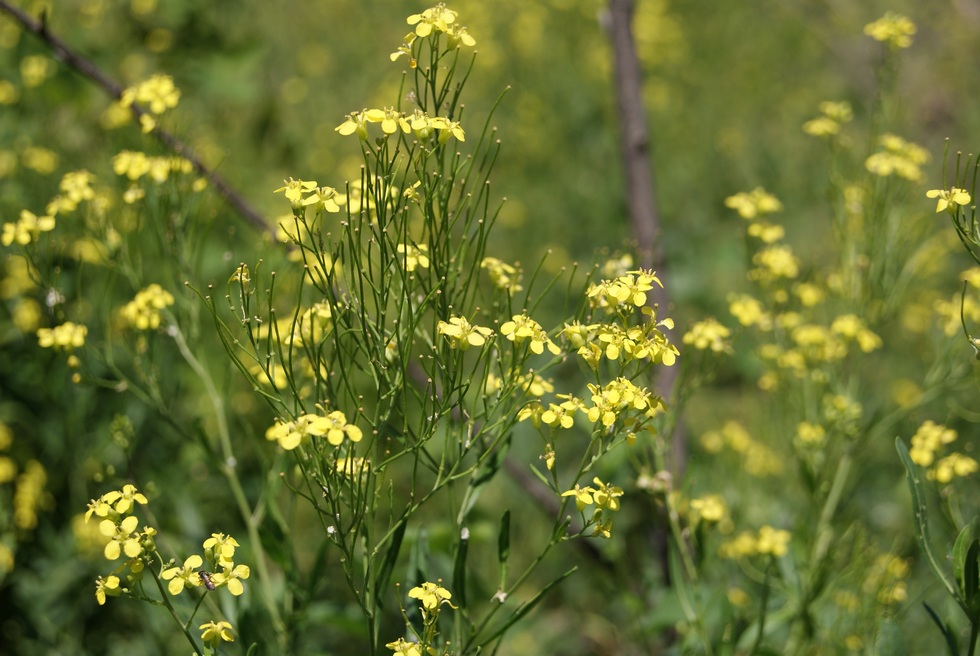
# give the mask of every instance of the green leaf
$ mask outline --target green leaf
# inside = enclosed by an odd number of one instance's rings
[[[468,529],[464,528],[461,531],[454,561],[452,591],[458,600],[459,606],[465,608],[467,604],[466,597],[466,565],[468,549],[469,535]]]
[[[374,597],[379,607],[381,606],[389,583],[392,572],[398,557],[407,525],[406,520],[400,520],[391,536],[389,545],[385,552],[384,558],[379,569],[375,579],[374,592]]]
[[[913,504],[913,516],[917,538],[920,546],[935,574],[946,588],[949,594],[968,612],[964,600],[960,596],[933,552],[928,531],[926,500],[917,465],[912,461],[907,448],[900,438],[896,438],[896,448],[904,466]]]
[[[498,590],[504,590],[506,587],[506,583],[509,565],[508,565],[510,550],[510,509],[506,510],[501,518],[498,536],[498,559],[499,565]]]
[[[478,499],[483,487],[493,479],[499,471],[509,448],[510,443],[509,439],[503,442],[500,447],[494,450],[476,470],[473,474],[460,505],[456,520],[457,525],[461,526]]]
[[[968,601],[970,598],[966,591],[964,572],[966,566],[967,554],[972,544],[977,541],[973,537],[973,527],[971,523],[962,528],[958,535],[953,547],[952,554],[954,577],[959,589],[964,596]]]
[[[949,625],[943,622],[929,605],[924,602],[922,603],[933,621],[943,634],[950,656],[959,656],[959,648],[955,633]]]
[[[978,587],[980,587],[980,564],[980,541],[975,539],[971,543],[966,555],[964,571],[964,597],[971,611],[969,616],[975,624],[980,616],[980,595],[978,595]]]

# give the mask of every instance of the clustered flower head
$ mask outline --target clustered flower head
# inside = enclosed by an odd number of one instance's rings
[[[24,246],[37,241],[42,232],[51,232],[55,227],[55,218],[51,215],[38,216],[28,210],[22,209],[19,218],[16,222],[8,222],[3,224],[3,231],[0,235],[0,243],[5,246],[9,246],[14,243]]]
[[[687,503],[693,517],[693,521],[698,521],[715,524],[722,521],[725,517],[727,513],[727,508],[723,498],[719,495],[708,495],[708,496],[692,499]]]
[[[66,322],[53,328],[41,328],[37,330],[37,334],[39,346],[69,352],[84,345],[87,332],[86,326],[70,322]]]
[[[884,16],[864,27],[864,33],[877,41],[885,43],[892,47],[899,48],[908,48],[912,42],[912,37],[916,32],[916,26],[908,17],[888,11]]]
[[[683,343],[688,344],[699,350],[710,350],[716,353],[732,353],[732,347],[729,341],[731,333],[728,328],[713,318],[709,318],[702,321],[695,323],[682,339]]]
[[[284,193],[285,197],[289,200],[294,211],[298,211],[310,206],[314,206],[314,210],[318,213],[326,212],[331,213],[336,213],[340,211],[340,207],[347,202],[347,197],[332,187],[319,187],[316,181],[297,180],[291,178],[285,180],[283,186],[275,190],[274,193]]]
[[[596,487],[575,485],[573,489],[563,492],[561,497],[574,497],[577,510],[582,513],[588,506],[596,505],[592,515],[587,526],[593,526],[593,535],[607,538],[611,538],[612,520],[607,515],[620,509],[619,499],[624,493],[622,488],[603,482],[598,477],[594,477],[593,482]]]
[[[949,190],[941,189],[934,189],[927,191],[926,196],[937,200],[936,214],[945,210],[954,215],[959,207],[964,206],[968,206],[971,202],[971,196],[966,190],[954,187]]]
[[[176,299],[159,285],[154,283],[137,293],[133,300],[126,304],[121,310],[121,315],[129,326],[141,331],[154,330],[160,327],[162,320],[162,310],[172,305]]]
[[[444,144],[452,137],[461,142],[465,141],[465,132],[459,122],[446,117],[430,117],[418,108],[411,113],[404,113],[390,108],[380,109],[375,108],[352,112],[346,116],[346,120],[334,129],[344,136],[355,134],[362,141],[368,141],[368,124],[380,124],[382,132],[386,137],[398,132],[411,133],[422,143],[427,143],[434,134],[439,144]]]
[[[168,581],[168,591],[175,596],[181,594],[185,588],[204,588],[207,592],[225,587],[233,596],[241,596],[244,592],[242,581],[250,577],[250,569],[247,565],[234,563],[235,550],[239,545],[233,537],[220,533],[215,533],[203,543],[205,557],[194,554],[185,559],[182,565],[168,567],[161,572],[161,579]],[[202,569],[207,562],[208,569]]]
[[[450,47],[454,48],[463,45],[470,47],[477,45],[475,39],[468,33],[467,29],[457,23],[458,13],[445,7],[441,2],[435,6],[425,10],[419,14],[410,15],[406,22],[414,27],[413,31],[406,35],[403,44],[394,52],[390,56],[390,60],[394,62],[403,56],[408,56],[411,68],[417,68],[417,62],[413,52],[413,46],[418,39],[437,37],[441,34],[445,34],[449,41]]]
[[[113,490],[90,502],[84,519],[87,523],[93,516],[99,520],[99,532],[107,540],[102,554],[108,561],[116,561],[124,554],[128,561],[109,576],[96,580],[96,599],[101,606],[109,596],[118,596],[128,592],[129,588],[123,587],[120,572],[127,570],[125,578],[129,586],[140,579],[147,561],[156,550],[154,538],[156,530],[151,527],[145,527],[139,532],[139,519],[133,513],[137,506],[148,504],[147,498],[133,485],[127,484],[120,490]]]
[[[877,556],[866,574],[861,586],[861,591],[867,595],[872,595],[880,603],[886,605],[896,604],[905,601],[908,597],[907,585],[904,579],[908,578],[910,571],[909,563],[904,559],[888,553],[884,553]]]
[[[155,182],[161,183],[166,181],[171,173],[191,173],[194,165],[187,159],[177,156],[147,156],[144,152],[123,150],[113,157],[112,161],[114,174],[125,177],[131,181],[136,181],[146,175]]]
[[[559,347],[549,338],[546,331],[535,321],[524,314],[514,315],[510,321],[506,322],[500,326],[500,333],[513,342],[529,341],[530,350],[536,354],[542,354],[546,346],[553,355],[557,355],[561,352]]]
[[[791,534],[787,531],[766,525],[761,527],[757,533],[752,531],[742,532],[733,539],[725,543],[720,547],[719,552],[722,557],[733,559],[763,555],[770,555],[777,558],[787,555]]]
[[[176,107],[180,98],[180,90],[174,85],[173,78],[167,75],[157,74],[148,79],[126,89],[122,93],[118,101],[119,107],[130,108],[135,103],[148,110],[151,114],[143,114],[140,119],[143,132],[151,132],[156,126],[156,120],[152,115],[161,115],[169,109]]]
[[[865,162],[866,169],[873,174],[883,177],[888,177],[894,175],[915,182],[920,180],[923,176],[921,166],[929,161],[929,153],[922,147],[907,141],[893,134],[883,134],[878,141],[880,147],[879,151],[869,156]]]
[[[482,347],[493,333],[491,329],[472,324],[465,318],[453,316],[447,321],[439,321],[437,325],[437,332],[447,337],[450,343],[451,348],[465,350],[471,346]]]
[[[516,267],[506,263],[496,258],[487,256],[481,262],[481,268],[487,270],[490,277],[491,281],[495,287],[506,291],[511,295],[517,292],[521,291],[522,287],[518,283],[520,279],[520,272]]]
[[[750,192],[740,192],[725,199],[725,206],[737,211],[742,218],[752,220],[764,215],[781,211],[783,207],[779,199],[767,192],[760,186]]]
[[[611,311],[616,310],[623,306],[644,307],[647,302],[647,292],[653,289],[654,283],[662,288],[662,284],[653,271],[640,269],[629,272],[612,280],[604,280],[597,284],[590,284],[587,294],[594,306],[605,308]]]
[[[780,474],[783,470],[784,464],[780,457],[762,442],[753,438],[747,429],[738,422],[729,420],[720,429],[705,432],[700,439],[700,444],[707,452],[715,454],[720,453],[726,449],[732,451],[737,457],[741,467],[749,474],[755,476],[774,476]]]
[[[840,132],[842,124],[850,122],[854,117],[849,103],[842,101],[838,102],[824,101],[819,104],[820,116],[804,123],[803,130],[806,134],[819,137],[828,137],[836,135]]]
[[[348,423],[346,416],[342,411],[336,410],[325,415],[317,414],[304,414],[291,421],[277,420],[275,424],[266,431],[266,438],[271,441],[277,441],[283,450],[292,450],[296,448],[306,439],[313,437],[325,437],[330,445],[337,446],[341,445],[346,438],[355,443],[360,441],[363,436],[362,430],[352,423]]]
[[[953,443],[958,436],[956,431],[927,419],[918,429],[911,439],[910,457],[915,464],[930,468],[926,473],[928,479],[944,484],[950,483],[954,478],[970,476],[980,470],[980,464],[972,457],[955,452],[936,460],[937,455],[945,445]]]

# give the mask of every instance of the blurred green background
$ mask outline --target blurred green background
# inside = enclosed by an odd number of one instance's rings
[[[901,56],[895,131],[932,152],[925,182],[909,196],[926,221],[933,219],[923,191],[941,185],[943,139],[968,150],[980,132],[975,57],[980,41],[980,3],[974,0],[880,1],[818,0],[730,2],[638,0],[634,26],[641,61],[666,265],[660,273],[675,303],[670,312],[681,328],[707,314],[726,317],[726,294],[746,286],[742,220],[723,206],[726,196],[761,185],[784,201],[788,241],[809,262],[830,259],[827,155],[825,146],[799,129],[823,100],[847,100],[855,108],[856,128],[866,127],[875,92],[873,70],[882,48],[862,34],[862,27],[888,10],[907,14],[919,26],[914,45]],[[409,29],[403,20],[427,3],[373,0],[299,0],[286,4],[245,0],[63,0],[19,4],[35,16],[46,6],[50,30],[125,85],[162,71],[174,77],[183,97],[168,126],[272,221],[288,208],[272,191],[290,176],[339,187],[358,175],[359,153],[333,130],[350,111],[397,104],[402,66],[387,60]],[[74,522],[114,476],[137,481],[154,499],[162,523],[192,536],[220,529],[237,535],[235,513],[208,454],[136,400],[115,390],[72,385],[62,359],[37,347],[34,335],[15,326],[16,294],[7,294],[0,324],[0,418],[13,437],[8,453],[21,469],[31,459],[41,462],[48,475],[35,529],[4,532],[15,565],[0,578],[0,652],[30,654],[93,654],[184,653],[182,645],[171,649],[165,614],[114,599],[105,609],[95,605],[91,584],[103,564]],[[574,261],[586,263],[630,245],[604,3],[572,0],[450,2],[477,41],[476,67],[468,82],[464,123],[474,132],[500,94],[508,90],[492,121],[504,146],[493,177],[496,194],[507,197],[489,252],[530,269],[550,250],[545,267],[554,271]],[[108,97],[53,59],[43,45],[0,15],[0,218],[12,222],[24,207],[40,213],[64,172],[86,167],[101,179],[112,180],[111,157],[122,148],[163,152],[133,127],[102,129]],[[626,625],[643,593],[618,596],[594,577],[572,580],[507,641],[501,653],[538,653],[574,633],[575,639],[547,651],[556,654],[652,653],[674,617],[667,601],[643,623]],[[195,288],[225,280],[236,265],[268,253],[268,241],[215,197],[194,208],[205,226],[187,254]],[[751,362],[738,358],[722,372],[722,387],[698,396],[686,419],[690,436],[758,410]],[[357,653],[357,623],[332,599],[307,621],[313,636],[304,653]],[[912,547],[898,460],[875,484],[882,525],[901,547]],[[242,408],[234,430],[257,432],[270,420],[231,371],[222,382],[230,404]],[[201,416],[192,375],[176,370],[164,378],[171,411],[190,418]],[[696,482],[725,471],[693,447],[692,474]],[[203,353],[215,343],[207,324],[189,311]],[[147,257],[145,268],[156,267],[178,294],[181,275]],[[71,290],[75,265],[63,261],[54,270]],[[883,369],[881,395],[887,395],[889,372],[903,369],[895,356]],[[244,466],[259,472],[266,457],[256,448]],[[614,544],[602,546],[612,557],[643,557]],[[3,484],[5,516],[13,503],[13,482]],[[530,528],[538,512],[528,502],[520,517]],[[501,487],[501,498],[520,499],[521,489]],[[926,626],[920,610],[908,614],[913,627]],[[118,284],[106,279],[107,305]],[[968,264],[954,258],[950,272]],[[938,217],[934,229],[949,230]]]

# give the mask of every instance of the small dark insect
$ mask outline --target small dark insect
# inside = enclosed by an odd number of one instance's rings
[[[211,578],[211,573],[204,571],[199,571],[198,573],[202,583],[209,591],[215,590],[215,585]]]

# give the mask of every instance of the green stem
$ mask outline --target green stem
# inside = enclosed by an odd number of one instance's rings
[[[245,523],[250,542],[256,557],[255,565],[259,575],[260,586],[263,592],[263,602],[272,620],[281,648],[287,644],[286,630],[278,609],[273,602],[274,596],[266,556],[259,533],[255,513],[249,503],[236,471],[234,451],[232,447],[224,402],[207,370],[190,350],[182,332],[176,324],[172,324],[173,328],[172,335],[179,350],[184,359],[201,380],[204,385],[216,419],[218,436],[223,460],[220,469],[227,479],[240,513]]]

